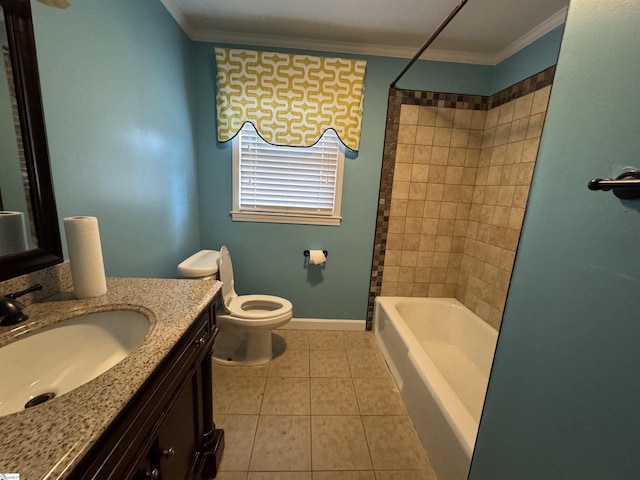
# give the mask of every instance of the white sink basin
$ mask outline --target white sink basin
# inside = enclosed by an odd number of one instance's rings
[[[46,401],[46,396],[60,396],[88,382],[116,365],[144,341],[150,326],[149,320],[144,314],[131,310],[114,310],[81,315],[43,329],[0,348],[0,417],[23,410],[29,401],[36,404]]]

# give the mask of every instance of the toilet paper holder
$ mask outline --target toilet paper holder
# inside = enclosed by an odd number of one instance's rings
[[[305,250],[304,249],[303,254],[305,257],[309,257],[310,256],[310,252],[309,250]],[[328,255],[328,251],[326,250],[322,250],[325,257],[329,256]]]

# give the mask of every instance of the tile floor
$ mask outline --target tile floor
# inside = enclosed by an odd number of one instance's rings
[[[214,365],[214,416],[217,427],[225,429],[226,444],[217,480],[437,480],[374,338],[371,332],[280,330],[274,334],[274,358],[268,365],[255,367]]]

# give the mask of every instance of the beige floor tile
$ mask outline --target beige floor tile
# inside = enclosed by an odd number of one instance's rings
[[[299,330],[276,330],[273,334],[273,341],[274,355],[276,352],[280,353],[286,350],[309,350],[309,336],[307,331]]]
[[[309,352],[301,350],[286,350],[281,356],[273,358],[269,365],[268,376],[287,377],[309,377]]]
[[[310,389],[309,378],[279,377],[269,377],[266,383],[264,395],[260,414],[266,415],[310,415]]]
[[[376,480],[439,480],[432,468],[424,470],[417,470],[413,471],[409,470],[393,471],[376,471],[375,476]]]
[[[394,382],[390,377],[385,378],[354,378],[353,381],[361,415],[406,415],[407,411],[399,392]]]
[[[249,471],[311,471],[310,416],[271,416],[261,415],[258,423],[250,465]]]
[[[355,392],[351,378],[311,378],[311,415],[358,415],[359,413]]]
[[[346,354],[344,351],[330,350],[314,350],[310,352],[310,377],[349,377],[351,376]]]
[[[374,471],[335,471],[333,472],[313,472],[313,480],[375,480]]]
[[[312,466],[314,471],[339,470],[372,470],[371,462],[360,416],[311,416],[312,445]]]
[[[307,471],[308,472],[249,472],[248,480],[312,480],[312,476],[311,472]],[[217,476],[215,480],[218,480]]]
[[[224,376],[217,379],[213,385],[213,394],[214,412],[221,414],[258,414],[260,411],[266,379],[266,377],[230,377]]]
[[[274,335],[274,358],[268,365],[256,367],[213,365],[215,426],[225,429],[225,448],[218,480],[437,480],[378,347],[372,332],[343,332],[279,330]]]
[[[255,366],[229,365],[221,365],[214,363],[214,376],[237,377],[253,376],[260,377],[266,377],[268,369],[268,364]]]
[[[224,429],[225,435],[225,444],[222,459],[220,466],[220,471],[242,471],[246,472],[248,470],[254,438],[258,421],[258,415],[220,415],[216,413],[215,418],[216,427]]]
[[[373,349],[379,351],[379,347],[376,340],[373,332],[344,332],[343,336],[344,346],[348,350]]]
[[[339,331],[309,331],[309,346],[310,350],[344,350],[345,346],[343,342],[343,332]]]
[[[361,350],[348,350],[347,352],[349,367],[351,372],[351,376],[355,378],[358,377],[370,378],[375,377],[389,377],[390,375],[389,371],[382,355],[377,351],[370,349],[365,349]]]
[[[216,363],[212,361],[211,360],[212,370],[212,376],[214,380],[217,378],[224,376],[226,372],[225,367]]]
[[[375,470],[423,470],[429,468],[429,463],[421,443],[408,416],[363,416],[362,419],[373,464]]]
[[[221,471],[216,474],[215,480],[247,480],[247,472],[223,472]]]

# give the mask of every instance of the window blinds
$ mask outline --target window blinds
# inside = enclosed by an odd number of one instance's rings
[[[327,131],[317,144],[311,147],[296,148],[276,146],[266,143],[256,132],[251,124],[245,124],[239,135],[240,146],[239,169],[239,190],[237,210],[241,212],[252,212],[323,215],[336,215],[334,207],[341,168],[343,153],[341,145],[334,131]]]

